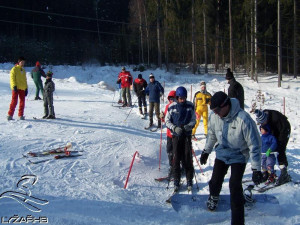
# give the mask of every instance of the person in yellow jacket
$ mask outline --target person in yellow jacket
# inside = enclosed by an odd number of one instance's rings
[[[194,140],[196,139],[195,135],[197,128],[199,125],[202,116],[203,118],[204,131],[205,137],[207,134],[208,114],[208,104],[210,104],[211,96],[211,95],[206,89],[206,83],[203,81],[201,81],[200,86],[200,91],[199,91],[195,93],[193,102],[195,107],[196,117],[196,124],[192,131],[192,139]]]
[[[26,75],[25,69],[23,68],[25,64],[25,58],[23,57],[19,57],[18,62],[11,70],[10,73],[10,86],[12,90],[12,98],[9,109],[8,113],[7,120],[12,120],[13,118],[14,112],[18,102],[18,96],[20,101],[19,105],[19,109],[18,116],[20,120],[24,120],[25,119],[24,115],[25,101],[25,96],[27,96],[28,92],[27,80]]]

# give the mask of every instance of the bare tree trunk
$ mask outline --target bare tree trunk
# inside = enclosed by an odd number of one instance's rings
[[[143,34],[142,19],[142,13],[140,5],[140,2],[141,4],[140,0],[137,0],[138,11],[139,15],[138,13],[139,17],[139,21],[140,25],[139,23],[140,38],[140,42],[141,56],[141,61],[144,65],[144,50],[143,46],[144,46],[143,38]]]
[[[150,64],[150,45],[149,32],[148,23],[147,16],[147,12],[146,7],[145,0],[142,1],[144,9],[145,21],[146,30],[147,46],[147,65],[149,68]]]
[[[160,16],[161,18],[160,14],[161,8],[160,0],[157,0],[157,45],[158,61],[158,67],[162,68],[162,64],[161,47],[160,39],[161,35],[161,27],[160,20],[161,22]]]
[[[197,66],[196,49],[195,32],[196,28],[195,21],[195,4],[194,0],[192,0],[192,52],[193,68],[193,74],[195,74],[197,70]]]
[[[254,80],[254,18],[253,13],[254,15],[253,10],[253,0],[251,0],[251,33],[250,31],[251,35],[251,79]]]
[[[254,0],[254,39],[255,43],[254,43],[255,59],[254,63],[255,67],[254,65],[255,80],[258,82],[257,65],[257,0]]]
[[[280,4],[280,0],[277,0],[278,5],[278,9],[277,26],[277,32],[278,38],[277,36],[278,45],[277,43],[278,47],[277,53],[278,59],[278,87],[281,87],[282,73],[282,54],[281,37],[281,21]]]
[[[246,28],[245,33],[246,31],[245,35],[246,33],[245,37],[246,41],[245,46],[246,44],[245,48],[246,46],[246,72],[248,76],[250,76],[249,71],[249,63],[250,65],[249,60],[249,45],[248,40],[249,42],[248,38],[249,40],[248,35],[248,24],[246,16],[245,15],[245,20]]]
[[[169,69],[168,56],[168,43],[167,38],[168,22],[167,23],[168,15],[168,0],[166,0],[165,18],[165,22],[164,27],[165,27],[164,34],[164,38],[165,54],[165,60],[166,70],[168,73]]]
[[[219,16],[220,6],[220,0],[218,0],[217,12],[217,16],[216,21],[217,21],[216,26],[216,31],[215,48],[215,72],[217,72],[219,68],[219,38],[220,32],[219,34],[220,28],[220,20]]]
[[[297,78],[297,74],[298,70],[297,65],[297,12],[296,14],[297,10],[296,0],[294,0],[294,31],[293,50],[294,66],[294,78]]]
[[[231,6],[231,0],[229,0],[229,23],[230,39],[230,66],[232,70],[233,72],[234,70],[233,54],[233,36],[232,21]]]
[[[205,71],[206,75],[208,73],[207,62],[207,38],[206,23],[206,14],[205,9],[206,11],[205,6],[206,8],[205,4],[205,0],[203,0],[203,21],[204,37],[204,53],[205,67]]]

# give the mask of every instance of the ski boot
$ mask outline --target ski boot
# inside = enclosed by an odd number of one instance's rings
[[[25,120],[25,117],[23,116],[19,116],[19,120]]]
[[[191,192],[192,191],[193,183],[192,181],[188,181],[187,184],[187,188],[188,192]]]
[[[210,211],[213,211],[217,208],[218,204],[219,197],[217,196],[215,196],[209,195],[209,197],[206,203],[207,207]]]
[[[262,183],[267,181],[269,176],[269,175],[268,171],[263,171],[262,173],[263,177],[262,175],[262,182],[261,180]]]
[[[179,190],[180,185],[179,184],[179,180],[174,180],[174,192],[178,192]]]
[[[12,116],[9,116],[8,114],[7,119],[8,121],[13,120]]]
[[[287,172],[287,167],[283,166],[285,165],[280,165],[281,173],[277,181],[276,180],[276,185],[278,185],[278,186],[286,183],[290,181],[291,181],[291,177],[290,176]]]
[[[276,179],[276,174],[275,173],[271,173],[268,177],[267,181],[264,183],[267,185],[274,183],[275,183]]]

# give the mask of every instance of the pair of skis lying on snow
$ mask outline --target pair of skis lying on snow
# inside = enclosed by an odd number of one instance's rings
[[[31,164],[36,164],[48,161],[54,159],[59,159],[66,158],[83,156],[80,154],[75,154],[73,153],[78,153],[83,151],[70,151],[71,147],[72,149],[72,145],[71,143],[67,143],[67,145],[57,148],[52,149],[38,152],[29,152],[25,155],[22,156],[26,157]],[[33,161],[28,158],[31,157],[29,158],[40,157],[45,157],[50,155],[54,155],[54,158],[48,158],[43,160]]]

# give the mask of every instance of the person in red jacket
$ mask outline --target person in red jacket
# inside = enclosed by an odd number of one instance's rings
[[[172,177],[173,154],[172,139],[172,135],[171,130],[167,128],[167,144],[166,149],[169,161],[169,168],[168,179],[170,180]],[[166,113],[167,115],[169,105],[173,103],[175,101],[176,97],[176,92],[177,91],[174,90],[170,91],[167,98],[169,102],[166,106],[164,112],[161,112],[160,117],[162,121],[162,122],[166,122],[164,120]]]
[[[121,83],[122,94],[123,100],[123,107],[129,106],[130,108],[132,105],[131,98],[130,87],[132,84],[132,76],[128,70],[127,72],[125,67],[122,67],[122,72],[119,73],[118,79],[117,83]]]

